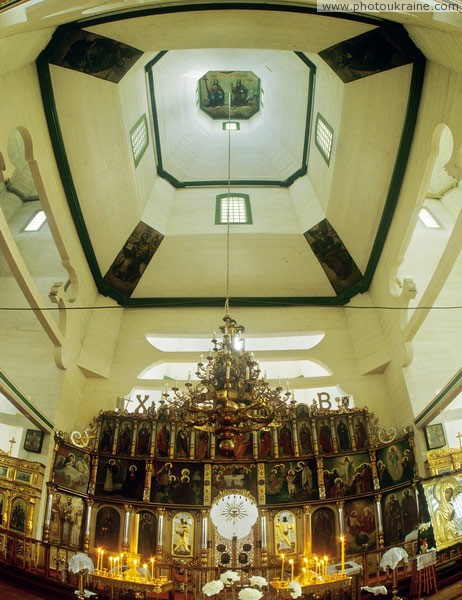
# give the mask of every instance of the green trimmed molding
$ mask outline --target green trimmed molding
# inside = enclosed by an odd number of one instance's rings
[[[432,422],[454,399],[458,394],[462,392],[462,368],[461,368],[418,416],[416,417],[415,422],[416,427],[423,428]]]
[[[20,412],[42,431],[49,433],[53,432],[55,426],[47,418],[14,383],[0,368],[0,392],[4,394],[7,398],[18,410]]]

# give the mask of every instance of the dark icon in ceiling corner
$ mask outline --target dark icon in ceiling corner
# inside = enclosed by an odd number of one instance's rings
[[[327,219],[323,220],[303,234],[319,261],[337,295],[362,279],[362,275],[356,264],[341,240]]]
[[[117,41],[78,29],[66,36],[51,58],[49,62],[63,67],[72,69],[113,82],[118,83],[143,53],[137,49]]]
[[[320,57],[328,64],[344,83],[346,83],[413,62],[415,55],[415,50],[407,35],[399,28],[390,29],[385,27],[379,27],[348,40],[343,41],[320,52]]]
[[[104,277],[105,282],[118,291],[130,296],[140,280],[152,257],[157,250],[164,237],[162,234],[143,222],[140,222],[133,231]]]

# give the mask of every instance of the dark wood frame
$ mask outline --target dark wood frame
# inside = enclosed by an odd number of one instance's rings
[[[27,429],[26,434],[24,441],[23,448],[27,451],[36,453],[40,453],[42,449],[43,440],[44,436],[44,432],[39,430]],[[32,446],[31,441],[32,443],[32,438],[34,433],[38,433],[40,437],[38,449]]]
[[[438,423],[436,424],[432,424],[425,427],[425,437],[428,450],[444,447],[446,444],[446,439],[444,431],[443,423]],[[436,440],[435,438],[440,438],[441,443]]]

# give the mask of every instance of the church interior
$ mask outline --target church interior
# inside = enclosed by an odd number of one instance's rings
[[[462,539],[462,115],[462,15],[451,3],[423,12],[332,12],[311,0],[192,2],[164,0],[0,0],[0,573],[12,573],[27,590],[43,589],[45,597],[189,600],[202,598],[359,600],[374,597],[421,598],[461,581]]]

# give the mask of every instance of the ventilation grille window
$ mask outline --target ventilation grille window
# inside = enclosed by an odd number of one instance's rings
[[[130,136],[135,167],[138,165],[145,151],[148,146],[149,142],[147,123],[146,115],[144,113],[141,118],[137,122],[130,132]]]
[[[316,119],[316,130],[315,143],[321,154],[329,166],[331,154],[333,141],[333,129],[322,116],[318,112]]]
[[[252,219],[249,196],[245,194],[234,194],[230,195],[226,194],[217,195],[216,210],[216,224],[244,224],[252,224]]]

